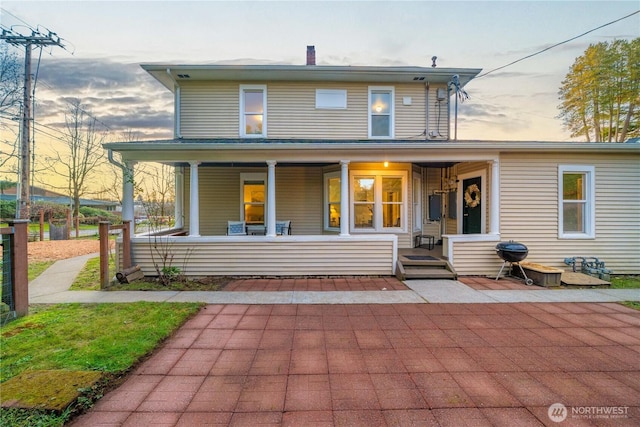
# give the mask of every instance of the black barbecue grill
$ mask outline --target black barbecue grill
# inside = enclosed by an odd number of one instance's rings
[[[495,248],[497,255],[504,261],[496,278],[498,280],[506,264],[510,264],[508,276],[517,277],[512,275],[513,265],[517,265],[521,272],[526,285],[533,285],[533,280],[527,277],[522,267],[519,263],[527,257],[528,253],[528,248],[523,244],[512,240],[507,242],[501,242],[497,244]]]

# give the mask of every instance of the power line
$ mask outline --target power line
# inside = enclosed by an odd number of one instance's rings
[[[0,35],[0,39],[16,46],[24,46],[25,50],[25,55],[24,64],[25,69],[24,76],[24,97],[21,130],[22,134],[19,159],[20,169],[20,195],[17,207],[17,214],[20,219],[29,219],[30,215],[30,191],[29,178],[31,174],[30,143],[29,139],[31,135],[32,108],[31,101],[32,97],[31,88],[31,55],[33,46],[54,46],[63,47],[59,37],[54,33],[50,31],[46,35],[32,29],[31,35],[23,35],[12,30],[3,28]]]
[[[478,75],[475,79],[483,77],[494,72],[505,68],[527,59],[545,52],[563,44],[565,44],[569,42],[584,36],[590,33],[620,21],[628,18],[639,13],[640,13],[640,9],[627,15],[587,31],[581,34],[548,47],[534,53],[521,58],[503,66],[493,69],[485,73]]]

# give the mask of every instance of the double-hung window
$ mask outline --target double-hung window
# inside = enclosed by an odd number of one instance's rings
[[[241,178],[241,219],[245,221],[248,225],[261,225],[265,224],[265,200],[266,178],[264,174],[256,173],[242,173]]]
[[[266,106],[267,92],[266,85],[240,85],[240,137],[266,137],[267,133]]]
[[[559,208],[559,219],[558,232],[559,238],[565,238],[584,239],[595,238],[595,170],[594,166],[570,165],[560,165],[558,174],[559,188],[558,192]]]
[[[353,203],[351,207],[352,217],[352,227],[354,231],[382,231],[397,232],[406,230],[406,210],[407,178],[405,172],[398,171],[362,173],[358,171],[352,175],[352,192]]]
[[[394,91],[393,87],[381,87],[373,86],[369,88],[369,133],[369,138],[393,138],[394,134]]]
[[[341,213],[341,181],[340,172],[333,172],[325,174],[325,229],[337,231],[340,227]]]

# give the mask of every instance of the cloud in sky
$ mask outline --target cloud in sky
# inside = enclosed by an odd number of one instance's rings
[[[543,2],[416,1],[412,2],[272,2],[216,1],[194,2],[41,2],[4,0],[3,26],[21,24],[20,18],[34,26],[41,24],[63,36],[68,49],[75,52],[74,57],[59,49],[50,49],[51,55],[43,60],[39,76],[37,120],[56,126],[61,125],[60,115],[66,108],[66,98],[80,98],[98,119],[117,133],[134,127],[150,139],[171,137],[173,123],[173,95],[139,67],[138,63],[161,62],[204,64],[303,64],[306,44],[316,44],[318,65],[404,65],[431,66],[431,56],[438,56],[438,67],[482,68],[486,72],[570,38],[638,9],[637,1]],[[472,98],[459,108],[459,137],[470,139],[518,139],[563,140],[568,137],[557,116],[557,89],[575,58],[592,42],[640,36],[640,14],[472,82],[466,87]]]
[[[86,59],[65,58],[43,61],[39,75],[39,89],[36,116],[38,120],[60,130],[64,129],[64,118],[61,113],[68,111],[71,99],[79,99],[83,108],[98,120],[98,126],[116,134],[131,130],[141,133],[144,138],[171,138],[173,123],[173,95],[144,71],[138,64],[121,63],[108,59]]]

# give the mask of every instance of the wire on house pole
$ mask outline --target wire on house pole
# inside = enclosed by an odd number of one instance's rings
[[[64,47],[61,42],[59,37],[53,32],[46,34],[33,30],[31,35],[24,35],[16,33],[10,29],[3,29],[0,35],[0,40],[4,40],[12,45],[25,47],[24,95],[21,132],[20,153],[19,157],[20,165],[20,193],[16,212],[19,219],[30,219],[30,179],[31,169],[30,160],[31,150],[30,143],[32,115],[31,102],[31,52],[33,46],[55,46]]]

